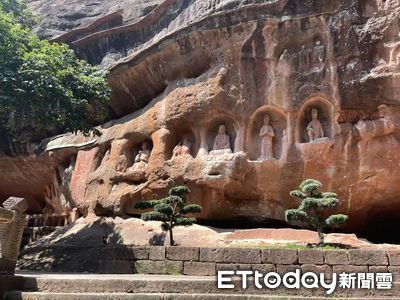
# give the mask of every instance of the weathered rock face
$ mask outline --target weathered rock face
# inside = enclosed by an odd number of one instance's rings
[[[284,220],[284,210],[299,205],[287,195],[304,178],[315,178],[323,182],[324,189],[339,192],[341,211],[351,215],[350,229],[364,226],[381,217],[389,218],[400,211],[400,179],[398,175],[400,168],[400,97],[400,1],[393,0],[302,1],[298,0],[252,1],[165,1],[140,20],[104,30],[97,30],[95,25],[79,29],[57,39],[69,42],[80,56],[93,63],[111,66],[109,80],[113,90],[111,105],[115,115],[122,117],[99,127],[102,135],[90,144],[90,137],[68,148],[47,150],[45,156],[34,157],[15,163],[19,158],[2,158],[1,164],[10,172],[1,176],[13,180],[12,187],[0,185],[0,193],[5,196],[25,183],[24,179],[30,178],[36,183],[22,194],[36,204],[47,184],[57,191],[48,202],[61,208],[63,201],[98,214],[135,214],[133,207],[137,201],[161,196],[175,183],[186,183],[192,189],[191,201],[201,204],[204,210],[200,217],[209,220],[246,220],[251,221]],[[220,125],[224,125],[230,149],[212,151]],[[50,180],[61,163],[71,175],[70,181]],[[269,116],[269,138],[262,130],[265,115]],[[20,169],[22,165],[31,167],[38,163],[43,164],[30,173]],[[273,158],[261,156],[261,149],[272,149]],[[76,137],[68,136],[58,141],[61,146]],[[46,164],[50,152],[59,159]],[[312,108],[318,113],[312,122]],[[323,137],[310,143],[312,136]],[[86,143],[86,149],[80,149],[79,143]],[[95,24],[106,24],[104,19]],[[323,129],[316,136],[317,128]]]
[[[33,11],[40,17],[40,21],[35,31],[40,36],[46,38],[55,38],[78,28],[95,27],[99,30],[103,30],[115,26],[122,25],[123,22],[129,22],[137,19],[147,14],[157,6],[163,0],[148,0],[144,1],[134,0],[126,0],[104,1],[90,0],[84,1],[74,0],[70,1],[60,0],[28,0],[27,2]]]

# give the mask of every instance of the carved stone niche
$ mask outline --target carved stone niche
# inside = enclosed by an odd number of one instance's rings
[[[321,123],[323,130],[323,137],[318,139],[314,141],[314,143],[328,141],[333,138],[333,131],[332,120],[334,116],[333,106],[329,101],[323,98],[317,97],[319,98],[314,98],[307,101],[303,104],[299,112],[298,117],[296,132],[296,139],[297,143],[310,143],[310,138],[308,133],[307,128],[312,120],[312,113],[313,109],[317,109],[317,120]]]
[[[139,156],[144,153],[144,156],[148,156],[149,159],[150,157],[153,146],[153,143],[150,137],[144,136],[139,136],[141,137],[132,139],[128,138],[130,142],[126,144],[125,154],[127,158],[128,166],[129,170],[130,169],[137,164],[141,162],[143,162],[141,157]]]
[[[139,184],[147,181],[147,176],[146,172],[151,153],[153,146],[152,140],[149,137],[141,135],[134,135],[136,136],[127,137],[128,142],[124,146],[121,152],[117,164],[116,172],[120,172],[115,176],[110,179],[115,183],[120,182],[131,182],[137,184]],[[121,160],[121,165],[126,164],[127,168],[119,168],[118,166],[120,162]]]
[[[270,158],[279,160],[282,157],[284,134],[287,128],[287,121],[284,112],[272,107],[260,107],[254,114],[250,120],[248,136],[247,136],[245,148],[249,156],[250,160],[259,161],[263,161],[267,159],[261,157],[261,151],[263,139],[260,135],[261,128],[264,126],[264,120],[266,115],[268,115],[270,120],[269,123],[273,130],[274,135],[272,139],[272,143],[273,157]]]
[[[102,145],[97,154],[96,162],[96,166],[95,169],[98,169],[101,165],[105,165],[109,160],[111,151],[111,143],[107,143],[106,145]]]
[[[215,156],[233,153],[235,152],[236,131],[237,132],[236,128],[235,123],[229,116],[218,116],[211,121],[207,129],[206,134],[207,143],[209,151],[209,155],[217,155]],[[224,127],[225,135],[229,136],[229,148],[223,149],[214,149],[215,140],[219,134],[221,127]],[[220,133],[220,136],[224,135]]]
[[[168,142],[166,148],[167,153],[166,157],[172,159],[180,157],[189,157],[187,156],[195,157],[199,151],[200,141],[198,137],[196,140],[196,136],[192,128],[188,123],[182,122],[179,126],[170,128],[171,133],[171,137]]]

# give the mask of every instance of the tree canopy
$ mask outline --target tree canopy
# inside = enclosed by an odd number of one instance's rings
[[[177,226],[189,226],[196,223],[196,219],[191,217],[186,217],[187,214],[201,213],[201,206],[194,204],[188,204],[186,199],[190,191],[188,187],[184,186],[177,186],[170,189],[167,197],[157,200],[153,200],[138,202],[134,207],[138,209],[146,209],[153,208],[153,210],[142,214],[141,218],[146,221],[162,221],[162,229],[170,232],[170,245],[174,246],[173,232],[173,228]]]
[[[40,39],[30,32],[31,16],[24,3],[16,0],[0,0],[0,131],[11,144],[20,143],[27,143],[38,140],[44,137],[62,132],[75,132],[80,131],[84,133],[90,132],[95,124],[102,122],[107,114],[107,106],[110,92],[106,79],[106,73],[82,60],[78,59],[73,51],[67,45],[55,43]]]
[[[320,190],[322,186],[321,182],[314,179],[305,179],[300,185],[298,190],[291,191],[290,195],[301,200],[302,201],[298,208],[286,210],[285,216],[287,222],[293,225],[298,226],[315,229],[318,232],[320,240],[320,245],[324,245],[324,237],[323,233],[326,228],[337,228],[343,226],[348,219],[348,215],[339,214],[331,215],[332,209],[338,206],[339,202],[337,198],[337,194],[332,192],[321,192]]]
[[[25,27],[32,28],[36,23],[35,17],[34,16],[27,6],[26,2],[25,1],[17,0],[0,0],[0,10],[6,13],[12,14],[12,15],[18,22],[19,23]]]

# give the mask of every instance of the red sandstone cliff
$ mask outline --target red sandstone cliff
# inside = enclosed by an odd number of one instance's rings
[[[133,214],[136,201],[159,196],[175,183],[187,183],[192,190],[191,199],[205,208],[200,218],[212,220],[245,220],[261,222],[268,220],[283,220],[285,209],[297,206],[287,194],[304,178],[313,177],[322,181],[326,190],[338,191],[341,202],[341,211],[350,214],[353,228],[366,225],[369,221],[382,215],[389,218],[400,210],[400,151],[400,92],[400,2],[396,0],[325,0],[225,1],[221,0],[195,1],[153,1],[152,11],[137,11],[122,1],[114,7],[112,2],[105,4],[83,3],[82,15],[73,14],[74,22],[61,23],[63,12],[79,12],[76,2],[52,1],[32,2],[33,7],[45,16],[37,31],[56,40],[69,42],[81,58],[111,69],[109,81],[113,91],[111,106],[116,118],[98,128],[103,136],[94,139],[72,136],[58,137],[29,156],[0,157],[0,195],[4,197],[11,195],[28,197],[32,211],[55,210],[78,206],[83,211],[92,210],[98,214]],[[257,161],[261,149],[259,133],[265,113],[271,116],[271,125],[274,131],[272,160]],[[232,154],[209,155],[220,124],[225,124],[230,140]],[[325,138],[313,143],[308,143],[307,124],[311,121],[310,108],[317,108]],[[147,141],[151,149],[148,165],[140,170],[131,167],[143,141]],[[190,154],[172,158],[174,147],[185,138],[190,142]]]

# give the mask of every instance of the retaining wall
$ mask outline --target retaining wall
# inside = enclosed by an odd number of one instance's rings
[[[175,274],[213,276],[220,270],[257,270],[263,273],[275,271],[280,274],[299,269],[303,272],[312,272],[330,274],[334,273],[389,272],[393,273],[395,277],[400,274],[400,251],[366,250],[312,250],[270,249],[230,248],[162,247],[116,247],[103,249],[102,273],[130,273],[153,274]]]

